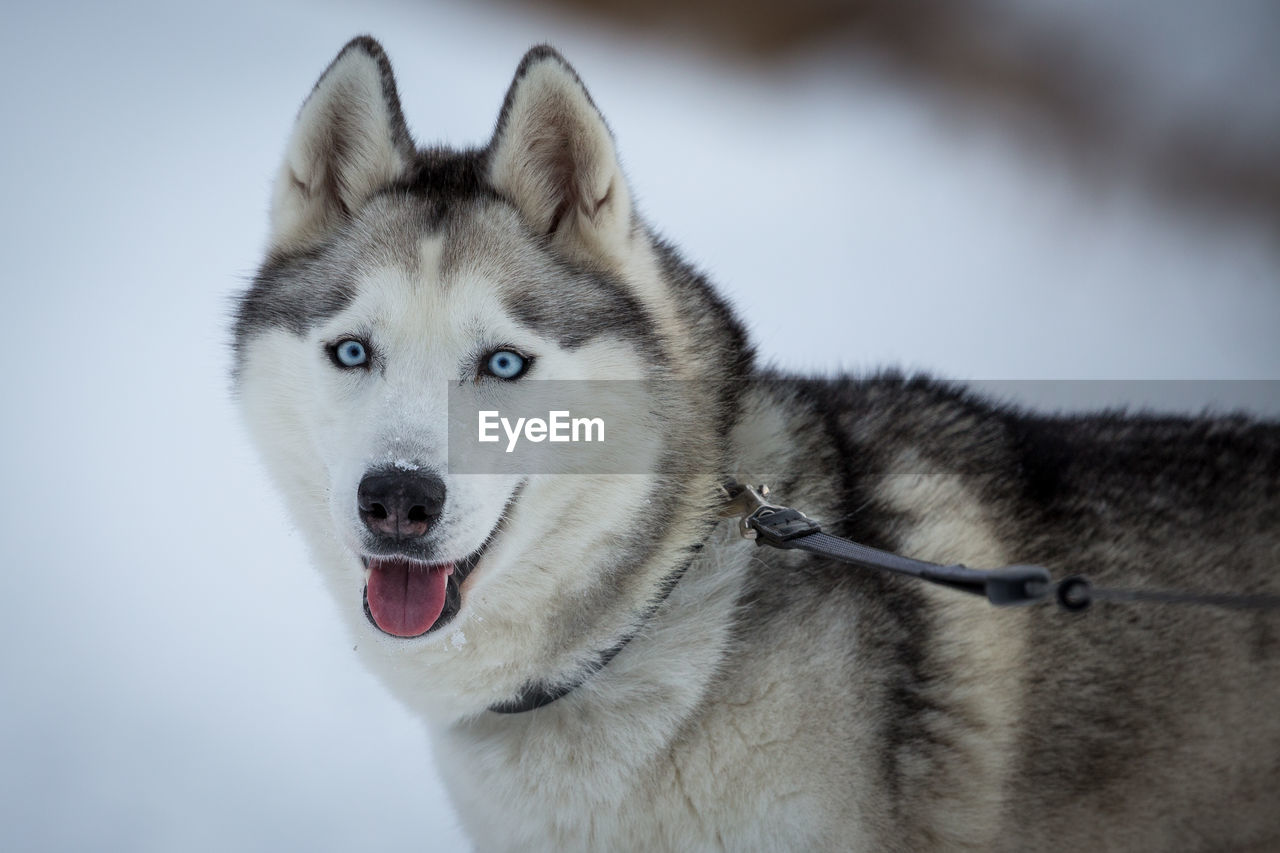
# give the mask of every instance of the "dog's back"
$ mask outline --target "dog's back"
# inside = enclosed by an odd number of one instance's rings
[[[781,718],[814,715],[813,749],[847,748],[844,784],[868,787],[857,821],[880,828],[875,842],[902,849],[1219,849],[1277,839],[1280,820],[1280,612],[1182,604],[1099,602],[1081,614],[1044,605],[1008,612],[948,590],[868,574],[820,559],[761,553],[764,565],[752,574],[742,629],[746,649],[794,648],[808,659],[787,663],[821,712],[773,709]],[[1046,565],[1058,577],[1083,573],[1101,587],[1254,594],[1280,591],[1280,427],[1237,417],[1213,419],[1101,416],[1052,419],[1004,411],[946,386],[890,378],[866,382],[774,382],[756,411],[785,406],[793,424],[810,421],[776,473],[792,483],[788,504],[821,507],[825,529],[908,555],[984,568],[1017,563]],[[760,666],[745,662],[737,689],[759,692]]]

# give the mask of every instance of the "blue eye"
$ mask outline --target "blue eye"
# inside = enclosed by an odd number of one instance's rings
[[[489,356],[486,367],[489,373],[497,378],[509,380],[515,379],[524,373],[527,367],[527,360],[519,354],[510,350],[497,350]]]
[[[366,348],[360,341],[349,339],[338,343],[332,351],[335,362],[340,366],[350,368],[359,367],[365,365],[369,359]]]

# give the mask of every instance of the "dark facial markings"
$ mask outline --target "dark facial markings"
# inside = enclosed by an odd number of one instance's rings
[[[464,257],[490,262],[500,275],[512,272],[517,278],[494,282],[501,289],[504,306],[519,323],[572,351],[605,334],[631,341],[652,363],[665,363],[665,352],[651,317],[625,284],[609,273],[585,268],[559,256],[542,236],[519,232],[519,215],[483,181],[484,151],[420,150],[416,167],[406,182],[382,190],[320,246],[268,256],[237,305],[234,342],[238,365],[251,338],[271,329],[283,329],[301,337],[347,308],[356,297],[361,271],[389,264],[414,268],[422,238],[438,233],[446,240],[442,263],[446,271]],[[493,207],[505,209],[503,233],[486,239],[480,232],[494,229]],[[507,250],[524,257],[506,257]]]

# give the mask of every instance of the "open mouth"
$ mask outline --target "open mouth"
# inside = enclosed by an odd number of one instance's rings
[[[400,555],[362,557],[362,561],[369,572],[363,595],[363,605],[366,616],[374,626],[388,635],[404,638],[418,637],[444,626],[456,616],[461,607],[461,586],[493,541],[504,528],[511,509],[525,486],[521,483],[508,500],[494,529],[476,551],[461,560],[435,563]]]
[[[459,562],[430,563],[402,556],[364,557],[363,561],[369,572],[363,596],[364,612],[374,626],[388,635],[404,638],[418,637],[446,624],[458,614],[461,602],[460,586],[478,561],[484,547]]]

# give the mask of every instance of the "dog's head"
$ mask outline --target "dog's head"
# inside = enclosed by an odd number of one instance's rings
[[[275,186],[267,258],[240,304],[236,325],[236,386],[252,431],[343,611],[374,638],[372,661],[407,700],[455,716],[479,712],[532,684],[567,682],[632,631],[669,584],[705,529],[735,395],[733,380],[746,374],[751,360],[739,326],[705,282],[655,239],[635,214],[611,134],[574,70],[551,48],[533,48],[519,66],[490,143],[480,150],[416,149],[406,128],[390,65],[376,41],[360,37],[346,46],[319,80],[300,112]],[[476,474],[449,469],[447,412],[450,387],[492,400],[516,384],[548,380],[656,379],[685,382],[700,389],[689,416],[661,433],[653,465],[630,475]]]

